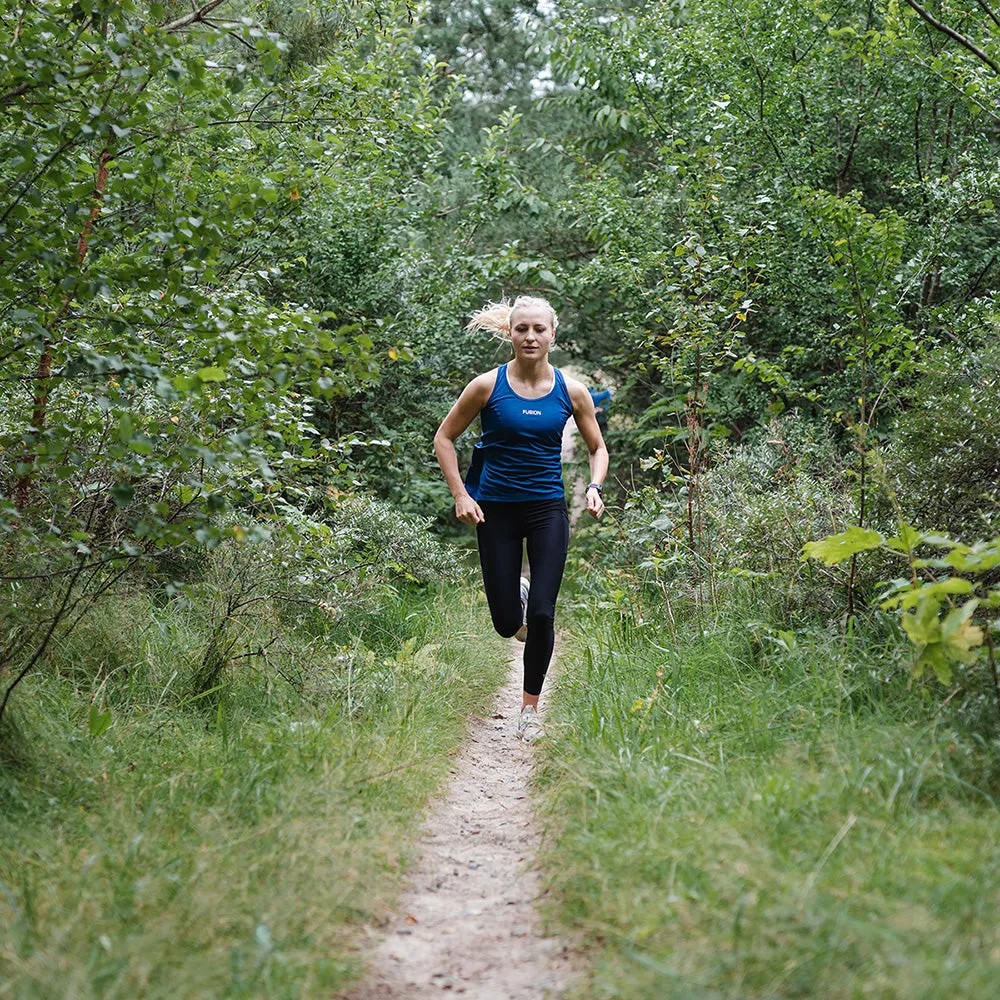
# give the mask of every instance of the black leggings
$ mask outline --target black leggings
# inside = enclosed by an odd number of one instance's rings
[[[519,587],[522,559],[522,542],[526,540],[531,583],[526,617],[528,629],[524,652],[524,692],[536,696],[540,693],[553,651],[555,603],[563,575],[569,539],[569,521],[565,499],[518,502],[480,501],[486,521],[477,526],[478,544],[485,589],[494,627],[499,634],[506,637],[514,636],[522,623]]]

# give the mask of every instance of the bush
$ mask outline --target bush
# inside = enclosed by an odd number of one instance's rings
[[[338,497],[323,521],[289,507],[280,511],[282,528],[269,537],[261,537],[262,524],[234,526],[232,536],[206,555],[204,576],[188,588],[190,604],[202,621],[202,631],[207,637],[192,686],[197,694],[217,686],[228,665],[238,658],[268,657],[269,649],[280,655],[282,632],[293,627],[320,638],[338,636],[348,645],[363,632],[365,619],[396,619],[389,609],[400,603],[399,587],[456,578],[454,563],[440,542],[428,533],[426,520],[399,512],[390,504],[358,493]]]
[[[622,520],[623,537],[616,553],[623,566],[638,566],[647,581],[659,586],[668,600],[701,600],[708,594],[718,595],[734,577],[758,585],[763,603],[775,606],[776,614],[805,613],[827,617],[844,613],[847,570],[822,567],[801,561],[804,543],[843,530],[858,519],[853,457],[844,455],[824,427],[793,413],[778,419],[736,447],[725,447],[698,483],[694,517],[695,547],[691,546],[688,518],[689,484],[677,481],[669,493],[649,487],[634,494],[626,504]],[[855,588],[872,593],[885,570],[882,561],[866,563],[864,578],[855,578]]]
[[[915,389],[908,408],[896,420],[896,439],[886,452],[890,484],[897,494],[903,519],[926,528],[937,528],[957,536],[988,537],[1000,534],[1000,372],[1000,346],[992,342],[973,352],[952,349],[940,351]]]

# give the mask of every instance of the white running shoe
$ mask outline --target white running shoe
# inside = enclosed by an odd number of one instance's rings
[[[532,706],[528,705],[523,708],[518,718],[516,731],[517,737],[527,743],[532,743],[544,737],[545,733],[538,716],[537,710]]]
[[[515,634],[515,638],[521,642],[526,642],[527,632],[526,615],[530,583],[528,579],[522,576],[520,579],[520,597],[522,613],[522,624]]]

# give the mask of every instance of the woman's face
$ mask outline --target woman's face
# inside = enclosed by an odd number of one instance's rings
[[[552,327],[552,315],[549,308],[533,306],[521,306],[511,314],[511,338],[516,357],[528,360],[534,360],[547,355],[555,336],[555,332]]]

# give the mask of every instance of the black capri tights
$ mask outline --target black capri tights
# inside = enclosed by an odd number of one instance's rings
[[[555,604],[564,570],[569,538],[569,520],[565,499],[516,502],[480,501],[485,520],[477,526],[478,544],[485,589],[494,627],[499,634],[506,637],[513,636],[522,624],[519,585],[521,570],[523,541],[527,542],[527,557],[530,570],[530,588],[526,619],[528,628],[524,652],[524,692],[535,697],[540,693],[553,651]]]

